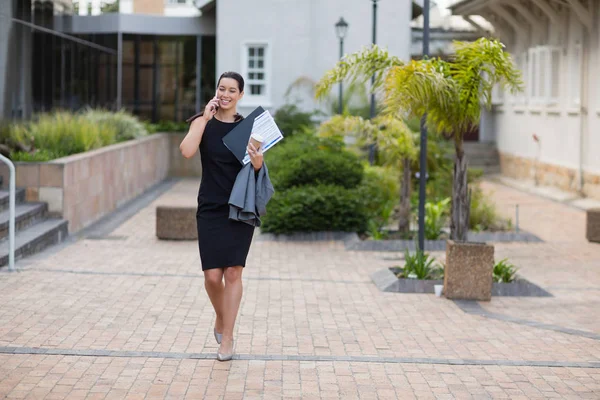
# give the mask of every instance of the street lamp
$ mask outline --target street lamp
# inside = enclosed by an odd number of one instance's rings
[[[419,185],[419,194],[418,221],[419,231],[418,236],[419,250],[425,251],[424,245],[425,241],[424,235],[425,225],[425,210],[426,182],[427,174],[426,170],[427,156],[427,139],[426,116],[423,116],[421,121],[420,144],[420,162]],[[423,29],[423,59],[428,58],[429,54],[430,26],[429,10],[430,6],[430,0],[424,0],[423,9],[423,20],[424,24]]]
[[[377,22],[377,0],[371,0],[373,5],[372,20],[372,44],[374,45],[376,44]],[[375,102],[375,95],[373,92],[371,95],[370,113],[370,117],[372,120],[375,116],[376,111]],[[369,151],[369,162],[371,165],[374,163],[375,155],[375,145],[371,144]],[[373,74],[371,82],[373,88],[375,82],[375,74]]]
[[[337,36],[340,42],[340,59],[342,59],[344,55],[344,39],[346,35],[349,26],[347,22],[341,17],[339,21],[335,24],[335,28]],[[339,114],[343,114],[343,90],[342,83],[340,80],[339,89]]]

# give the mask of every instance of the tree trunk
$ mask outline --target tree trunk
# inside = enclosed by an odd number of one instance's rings
[[[468,163],[464,152],[462,138],[455,138],[456,157],[455,160],[453,182],[452,204],[451,227],[451,239],[457,241],[467,241],[467,236],[469,224],[470,204],[470,193],[468,187],[467,177],[468,169]]]
[[[400,199],[399,222],[398,229],[400,233],[408,233],[410,230],[410,223],[411,205],[410,201],[411,183],[411,164],[410,159],[404,158],[402,162],[403,164],[403,169],[400,190]]]

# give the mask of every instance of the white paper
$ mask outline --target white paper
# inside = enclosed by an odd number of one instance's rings
[[[252,133],[258,134],[264,138],[264,141],[261,147],[263,153],[267,151],[277,143],[283,139],[283,135],[268,110],[266,110],[256,118],[253,124]],[[250,162],[250,158],[247,152],[243,160],[244,166]]]

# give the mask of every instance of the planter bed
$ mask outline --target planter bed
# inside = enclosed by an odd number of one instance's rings
[[[395,252],[407,250],[416,251],[417,239],[411,240],[372,240],[360,240],[347,243],[347,250],[366,251],[380,251]],[[468,235],[469,242],[482,242],[491,243],[514,242],[543,242],[540,238],[530,233],[522,231],[518,233],[514,232],[470,232]],[[447,239],[440,240],[425,240],[425,251],[445,251]]]
[[[407,279],[397,278],[395,272],[398,268],[388,268],[377,271],[371,275],[371,279],[380,290],[384,292],[401,293],[420,293],[434,294],[434,285],[438,285],[443,284],[443,280],[429,280]],[[503,297],[519,296],[526,297],[552,297],[552,294],[540,287],[522,278],[514,282],[510,283],[493,283],[492,296]]]

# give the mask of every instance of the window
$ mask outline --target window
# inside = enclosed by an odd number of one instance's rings
[[[243,59],[244,67],[243,69],[246,81],[246,96],[258,102],[264,102],[269,100],[269,81],[270,77],[268,68],[269,62],[268,46],[265,44],[248,44],[244,46],[244,54]]]
[[[550,63],[551,69],[550,74],[550,86],[549,91],[550,101],[552,104],[556,104],[560,103],[560,85],[561,81],[560,77],[561,63],[561,55],[562,49],[558,48],[553,48],[550,53],[551,62]]]
[[[580,106],[581,86],[581,78],[582,56],[582,48],[581,44],[576,44],[569,53],[569,98],[570,106]]]
[[[560,100],[560,77],[561,49],[556,47],[548,46],[539,46],[529,49],[528,55],[529,63],[527,80],[528,96],[531,104],[543,105],[557,104]]]

